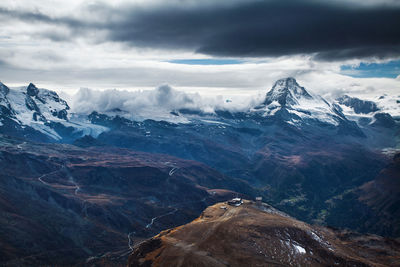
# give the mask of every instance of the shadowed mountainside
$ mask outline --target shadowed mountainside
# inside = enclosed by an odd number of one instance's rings
[[[125,262],[131,246],[137,240],[153,235],[163,229],[185,223],[195,218],[209,204],[219,200],[228,198],[235,194],[230,189],[252,194],[252,190],[245,182],[225,176],[202,164],[165,155],[142,153],[128,150],[111,148],[88,148],[84,149],[69,145],[29,143],[0,136],[0,193],[0,263],[7,265],[53,265],[68,266],[86,261],[89,257],[102,258],[107,252],[113,252]]]
[[[400,154],[396,154],[391,162],[384,168],[380,172],[375,179],[364,184],[354,189],[348,191],[327,201],[328,205],[326,220],[328,224],[340,227],[347,226],[358,231],[365,232],[369,231],[386,236],[392,236],[396,237],[400,236]],[[346,216],[350,211],[354,216]]]

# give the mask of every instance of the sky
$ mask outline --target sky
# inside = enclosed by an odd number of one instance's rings
[[[205,95],[257,95],[265,93],[277,79],[291,76],[296,78],[299,83],[315,93],[332,98],[344,93],[358,95],[400,94],[400,0],[334,0],[328,1],[306,0],[235,0],[226,1],[192,0],[91,1],[75,0],[64,1],[46,0],[1,0],[0,5],[0,80],[10,86],[19,86],[33,82],[38,86],[74,95],[80,88],[131,90],[144,90],[169,86],[177,90]]]

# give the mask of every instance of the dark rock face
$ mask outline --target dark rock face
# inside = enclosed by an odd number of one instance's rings
[[[118,115],[114,117],[110,117],[104,114],[101,114],[95,111],[92,112],[92,113],[88,115],[88,118],[91,123],[100,125],[108,127],[117,128],[121,127],[125,125],[128,126],[132,124],[138,125],[137,124],[137,123],[131,121],[125,118],[118,116]]]
[[[30,83],[27,88],[27,95],[33,97],[33,96],[37,96],[39,92],[39,89],[32,83]]]
[[[344,96],[337,99],[337,100],[340,104],[353,108],[354,112],[358,114],[367,114],[373,112],[375,112],[379,110],[376,104],[377,103],[375,103],[371,101],[363,100],[346,95]]]
[[[84,137],[75,140],[73,144],[80,147],[86,147],[99,146],[103,146],[106,144],[104,144],[98,140],[93,137],[89,135],[82,136]]]
[[[8,94],[10,89],[5,85],[4,84],[0,82],[0,97],[3,97]]]
[[[28,96],[27,95],[25,102],[27,108],[32,111],[40,112],[40,111],[36,104],[32,98]]]
[[[1,117],[8,117],[12,115],[13,114],[13,110],[12,112],[10,104],[7,98],[7,94],[9,93],[9,89],[7,86],[0,82],[0,120],[2,119]]]
[[[68,120],[67,116],[68,114],[68,112],[64,109],[65,110],[56,111],[56,110],[52,112],[52,114],[53,116],[61,119]]]
[[[393,128],[396,124],[395,120],[393,118],[390,114],[386,113],[378,113],[374,115],[375,121],[372,125],[373,126],[378,126],[388,128]]]

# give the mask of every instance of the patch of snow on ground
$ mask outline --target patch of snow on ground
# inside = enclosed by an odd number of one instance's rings
[[[388,147],[390,148],[385,148],[381,150],[383,154],[388,155],[386,156],[392,157],[398,153],[400,152],[400,148],[394,148]]]
[[[333,248],[331,246],[329,242],[325,241],[318,235],[312,231],[311,231],[309,232],[308,232],[311,237],[322,245],[326,247],[327,248],[329,249],[327,250],[333,251]]]
[[[200,121],[212,124],[213,124],[228,125],[229,125],[229,124],[222,122],[218,121],[206,120],[203,119]]]
[[[295,254],[305,254],[306,252],[306,251],[303,247],[296,243],[291,242],[293,241],[287,240],[283,242],[281,243],[283,243],[287,246],[285,247],[291,248],[294,255]]]
[[[311,231],[311,234],[312,238],[320,243],[322,243],[322,240],[318,235]]]
[[[306,250],[302,247],[298,245],[294,244],[293,245],[294,247],[297,252],[298,253],[302,254],[306,253]]]

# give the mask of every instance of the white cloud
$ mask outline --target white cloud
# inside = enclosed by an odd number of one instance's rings
[[[188,93],[174,89],[167,85],[163,85],[155,89],[151,90],[125,91],[121,90],[107,90],[101,91],[84,88],[80,89],[75,95],[71,97],[72,112],[83,114],[88,114],[93,111],[119,114],[137,120],[152,118],[153,119],[173,120],[180,119],[169,113],[172,111],[176,111],[180,109],[185,109],[200,110],[207,113],[212,113],[217,109],[236,111],[243,111],[262,102],[263,96],[259,95],[240,96],[223,97],[222,95],[206,96],[195,93]]]

